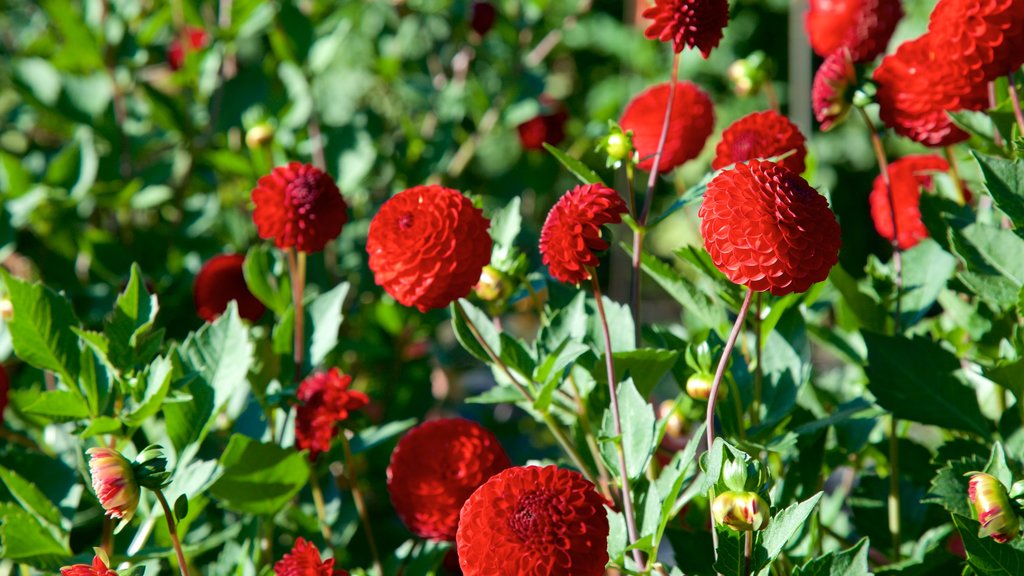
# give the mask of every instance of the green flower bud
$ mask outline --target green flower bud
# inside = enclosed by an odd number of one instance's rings
[[[692,398],[698,400],[706,401],[710,398],[713,381],[713,375],[701,372],[691,375],[686,382],[686,392]],[[720,385],[718,393],[719,399],[726,395],[726,387]]]
[[[770,519],[769,505],[761,496],[753,492],[727,491],[717,496],[712,503],[712,513],[716,523],[740,532],[761,530],[767,526]]]
[[[167,468],[167,461],[163,448],[157,445],[151,445],[139,453],[132,465],[135,477],[139,485],[154,490],[159,490],[167,484],[171,475]]]

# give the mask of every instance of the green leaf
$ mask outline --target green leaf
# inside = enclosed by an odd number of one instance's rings
[[[273,443],[263,443],[235,433],[230,439],[228,445],[219,460],[224,472],[210,488],[209,493],[225,507],[237,512],[261,515],[275,514],[309,481],[309,466],[304,453],[281,447]]]
[[[22,409],[26,413],[45,417],[51,420],[62,422],[87,418],[90,414],[88,405],[81,395],[73,392],[62,390],[43,391],[36,400]]]
[[[725,323],[725,315],[721,306],[717,305],[707,292],[699,288],[691,281],[685,278],[677,271],[654,255],[649,252],[644,252],[641,256],[641,267],[650,276],[673,298],[683,307],[686,312],[696,315],[705,326],[715,327]]]
[[[248,374],[254,360],[254,347],[249,336],[249,330],[238,314],[236,303],[232,301],[222,316],[212,323],[204,325],[200,330],[190,335],[182,344],[180,354],[186,364],[186,371],[193,371],[201,375],[214,391],[214,407],[217,412],[224,407],[239,408],[238,404],[245,402],[249,393]]]
[[[980,166],[986,187],[993,199],[996,206],[1006,214],[1017,228],[1024,228],[1024,159],[1010,160],[988,155],[972,150],[972,153]]]
[[[534,404],[535,409],[542,413],[546,412],[550,406],[553,398],[554,392],[563,381],[563,376],[565,369],[589,351],[589,347],[579,342],[565,339],[560,346],[552,353],[547,356],[535,372],[535,381],[541,384],[541,391],[537,394]]]
[[[1020,539],[1015,539],[1012,543],[1000,544],[988,537],[979,536],[979,523],[959,515],[953,515],[953,522],[962,538],[967,557],[967,562],[979,575],[990,576],[1002,575],[1007,576],[1017,576],[1024,573],[1024,551],[1020,547]]]
[[[0,466],[0,479],[6,487],[11,496],[27,511],[31,513],[49,529],[53,535],[62,539],[65,535],[62,529],[63,519],[59,510],[34,484],[7,468]]]
[[[650,348],[621,352],[614,352],[613,356],[617,380],[622,381],[627,375],[632,378],[641,396],[645,397],[649,396],[655,387],[672,368],[675,364],[679,356],[678,351]],[[607,371],[605,367],[606,357],[603,353],[590,371],[599,384],[607,385]]]
[[[25,282],[8,274],[5,270],[0,270],[9,298],[13,304],[14,316],[7,324],[15,351],[19,358],[38,368],[58,373],[70,387],[76,384],[79,370],[80,352],[77,337],[71,328],[79,326],[79,321],[67,300],[41,284]]]
[[[999,272],[1014,282],[1018,288],[1024,284],[1024,258],[1020,258],[1019,254],[1024,254],[1024,240],[1013,231],[996,227],[979,224],[974,224],[963,229],[963,235],[977,250],[985,260],[989,263]]]
[[[934,240],[925,239],[903,254],[903,291],[901,305],[901,325],[907,328],[921,320],[932,307],[945,285],[955,272],[957,263],[956,258],[941,248]]]
[[[715,571],[723,576],[747,576],[746,561],[744,554],[744,543],[745,535],[730,529],[720,529],[718,533],[717,559],[714,565]]]
[[[159,411],[168,392],[173,379],[174,367],[171,354],[166,356],[156,357],[146,369],[140,381],[145,383],[145,389],[141,391],[141,397],[136,401],[133,397],[129,402],[129,409],[124,421],[130,426],[140,426],[144,420],[155,414]]]
[[[522,226],[521,200],[518,196],[513,198],[503,207],[491,214],[489,231],[493,241],[492,257],[491,261],[504,270],[507,266],[511,264],[515,248],[515,241],[519,234]]]
[[[840,266],[834,266],[829,274],[829,279],[832,284],[843,296],[843,301],[854,314],[862,327],[876,331],[883,331],[886,326],[887,311],[874,297],[864,292],[859,285],[856,279]]]
[[[659,215],[648,221],[647,226],[648,229],[652,228],[682,208],[691,203],[702,198],[714,173],[709,173],[702,181],[688,189],[675,201]]]
[[[402,420],[389,422],[379,426],[372,426],[364,429],[359,432],[352,438],[350,446],[353,454],[357,454],[368,451],[375,447],[398,437],[417,424],[417,419],[411,418]]]
[[[94,436],[113,433],[120,434],[122,425],[120,420],[107,416],[101,416],[93,419],[85,429],[78,435],[82,439],[86,439]]]
[[[487,364],[491,365],[491,358],[480,344],[467,322],[467,318],[473,325],[492,352],[500,357],[501,351],[501,342],[499,334],[491,319],[481,310],[465,299],[461,299],[451,305],[451,314],[453,329],[457,339],[465,350],[478,359]],[[465,311],[465,318],[461,312]],[[462,310],[458,309],[461,304]]]
[[[830,552],[824,556],[812,560],[802,567],[797,567],[792,576],[869,576],[871,572],[868,563],[868,556],[869,544],[867,538],[862,538],[852,547],[846,550]]]
[[[569,156],[557,148],[545,142],[543,146],[549,152],[568,170],[583,184],[604,184],[600,176],[582,162]]]
[[[921,502],[940,505],[953,515],[971,516],[972,512],[967,497],[968,481],[965,476],[968,472],[980,470],[984,465],[983,459],[979,457],[973,458],[963,458],[949,461],[939,470],[931,481],[931,485],[928,493]]]
[[[758,542],[752,556],[753,573],[757,573],[776,559],[789,541],[804,527],[823,493],[819,492],[813,496],[802,502],[793,504],[777,514],[771,519],[766,529],[759,533]]]
[[[258,244],[248,250],[243,266],[243,274],[250,292],[266,306],[280,316],[292,304],[289,279],[285,275],[279,279],[274,276],[272,272],[270,247],[264,244]]]
[[[956,373],[960,368],[960,363],[956,356],[938,344],[920,336],[910,339],[900,336],[888,336],[864,331],[863,335],[868,351],[868,364],[866,371],[869,381],[868,386],[880,406],[890,410],[897,418],[975,433],[986,436],[990,435],[992,426],[981,413],[974,391],[962,382]]]
[[[621,441],[622,447],[625,452],[626,468],[630,478],[637,478],[645,472],[648,461],[654,448],[655,427],[656,419],[651,405],[640,395],[630,378],[619,384],[617,390],[622,430]],[[618,458],[615,442],[619,441],[610,409],[605,411],[601,435],[607,439],[601,446],[602,454],[611,467],[614,474],[619,474]]]
[[[124,290],[116,300],[113,314],[105,329],[105,333],[109,340],[110,357],[115,366],[123,369],[132,368],[135,363],[135,355],[132,351],[137,347],[138,337],[152,328],[159,309],[156,296],[149,294],[141,278],[141,272],[137,264],[132,263],[130,277]]]
[[[0,504],[0,557],[10,560],[31,565],[44,570],[56,571],[71,554],[67,540],[58,539],[31,513],[14,504]]]
[[[173,509],[175,518],[179,522],[187,517],[189,509],[189,502],[186,494],[181,494],[175,501]]]
[[[312,317],[312,340],[310,346],[310,361],[313,366],[319,365],[333,349],[337,345],[339,330],[344,318],[343,305],[350,288],[349,283],[344,282],[327,292],[317,297],[309,306],[309,312]]]

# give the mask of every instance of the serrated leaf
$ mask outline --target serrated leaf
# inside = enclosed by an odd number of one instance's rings
[[[613,353],[616,376],[620,381],[628,375],[634,382],[640,394],[645,397],[649,396],[655,387],[675,364],[679,356],[678,351],[650,348]],[[607,385],[607,371],[605,367],[605,357],[603,353],[592,367],[591,372],[599,384]]]
[[[262,443],[239,434],[233,434],[219,461],[224,471],[210,488],[209,493],[225,507],[237,512],[261,515],[273,514],[280,510],[309,480],[309,467],[304,453],[284,448],[272,443]]]
[[[38,368],[59,373],[69,386],[75,386],[79,371],[80,353],[77,336],[71,329],[80,325],[67,299],[38,283],[28,283],[12,276],[4,270],[0,270],[0,274],[7,288],[7,295],[13,305],[14,315],[7,323],[15,352],[24,361]]]
[[[956,270],[957,263],[956,258],[941,248],[934,240],[925,239],[903,254],[903,290],[901,304],[901,325],[907,329],[922,319],[930,310],[944,287]]]
[[[63,390],[43,391],[36,400],[22,409],[26,413],[45,417],[55,421],[62,422],[83,419],[90,415],[87,403],[79,394]]]
[[[748,576],[747,563],[744,554],[745,534],[726,529],[719,529],[718,536],[717,559],[714,564],[715,571],[722,576]]]
[[[599,175],[581,161],[569,156],[557,148],[547,143],[543,143],[544,148],[550,153],[571,173],[583,184],[604,184]]]
[[[248,379],[248,372],[253,363],[254,347],[250,339],[248,326],[239,317],[236,303],[232,301],[224,312],[215,322],[204,325],[200,330],[190,335],[181,345],[180,354],[187,364],[186,371],[193,371],[201,375],[214,391],[214,406],[218,411],[223,407],[245,401],[249,392]]]
[[[824,492],[819,492],[813,496],[802,502],[791,505],[774,516],[765,529],[759,533],[758,542],[752,555],[752,562],[753,572],[757,573],[776,559],[790,540],[803,528]]]
[[[57,539],[62,539],[65,535],[62,526],[63,519],[59,510],[34,484],[11,470],[0,465],[0,480],[14,499],[18,503],[28,512],[32,513]]]
[[[871,572],[868,563],[868,554],[869,546],[867,538],[862,538],[852,547],[846,550],[830,552],[824,556],[811,560],[802,567],[797,567],[792,576],[870,576]]]
[[[892,412],[896,418],[976,433],[987,437],[992,427],[981,413],[974,391],[963,383],[955,374],[960,368],[960,362],[955,356],[940,345],[920,336],[910,339],[900,336],[888,336],[864,331],[863,335],[868,349],[868,364],[866,371],[869,381],[868,386],[880,406]]]
[[[1024,284],[1024,258],[1020,258],[1019,254],[1024,254],[1024,240],[1013,231],[980,224],[973,224],[962,231],[963,236],[968,240],[987,262],[999,272],[1014,282],[1018,288]]]
[[[145,384],[145,388],[141,391],[140,398],[137,402],[134,398],[129,402],[129,409],[124,421],[130,426],[140,426],[145,419],[155,414],[159,411],[168,392],[173,378],[174,369],[172,357],[169,353],[167,356],[158,357],[152,361],[145,371],[142,380]]]
[[[152,327],[159,309],[156,296],[149,294],[141,278],[141,272],[137,264],[133,263],[127,285],[116,300],[112,316],[106,326],[105,333],[109,341],[111,359],[115,366],[123,369],[132,367],[136,361],[133,349],[137,346],[138,338]]]
[[[310,346],[310,363],[315,366],[320,364],[333,349],[337,345],[339,330],[344,318],[343,305],[350,288],[349,283],[345,282],[316,298],[309,306],[309,312],[312,318],[312,340]]]
[[[717,305],[707,292],[700,289],[691,281],[685,278],[677,271],[654,255],[645,251],[641,256],[641,266],[644,272],[650,276],[674,299],[683,307],[686,312],[696,315],[705,326],[717,327],[725,322],[725,315],[720,305]]]
[[[643,474],[654,447],[655,427],[656,419],[651,405],[640,395],[632,381],[628,379],[619,384],[617,390],[622,430],[621,441],[625,454],[626,468],[630,478],[636,478]],[[605,460],[611,467],[613,474],[619,474],[617,450],[614,441],[608,440],[602,443],[601,450]],[[617,437],[610,408],[605,411],[601,435],[605,438],[613,439]]]
[[[272,272],[270,247],[259,243],[248,251],[243,266],[243,274],[247,286],[252,294],[268,308],[280,316],[292,304],[290,282],[287,276],[277,279],[277,286],[272,286],[271,281],[275,279]]]
[[[465,350],[478,359],[487,364],[491,364],[490,356],[480,344],[467,322],[467,318],[473,325],[492,352],[500,357],[501,351],[501,343],[499,334],[490,318],[466,299],[459,299],[458,303],[453,303],[451,307],[452,326],[458,340]],[[465,318],[461,315],[464,310]],[[462,310],[457,309],[460,305]]]
[[[1005,213],[1017,228],[1024,228],[1024,159],[1010,160],[988,155],[972,150],[972,154],[979,163],[986,187],[997,207]]]
[[[45,570],[55,571],[71,553],[68,542],[57,539],[33,514],[20,508],[21,505],[0,503],[0,557],[26,564]]]

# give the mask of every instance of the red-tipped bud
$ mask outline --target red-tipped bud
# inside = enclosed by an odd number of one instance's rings
[[[1011,504],[1005,488],[999,480],[989,474],[981,473],[974,473],[970,478],[968,486],[968,498],[982,527],[981,532],[999,543],[1006,543],[1020,534],[1020,519]]]
[[[735,531],[754,531],[761,530],[767,526],[770,519],[769,504],[759,495],[752,492],[741,492],[727,491],[717,496],[712,503],[712,513],[716,523],[726,526]]]

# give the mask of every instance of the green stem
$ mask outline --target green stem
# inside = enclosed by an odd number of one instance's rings
[[[331,547],[333,540],[333,534],[326,515],[326,508],[325,501],[314,462],[310,462],[310,485],[316,512],[320,527],[321,533],[327,545]]]
[[[341,435],[342,444],[345,461],[345,471],[349,481],[350,490],[366,534],[375,568],[379,576],[383,576],[384,573],[375,539],[364,498],[358,484],[358,479],[350,444],[344,430]]]
[[[177,532],[173,513],[164,496],[162,490],[158,489],[154,491],[159,502],[164,512],[168,527],[169,532],[178,561],[181,576],[189,576],[189,569]]]
[[[751,420],[754,425],[760,424],[760,410],[763,391],[762,343],[762,320],[761,316],[762,308],[762,298],[763,294],[759,292],[756,297],[755,306],[754,324],[755,338],[755,363],[754,386],[754,396],[751,408]]]

